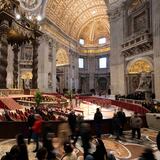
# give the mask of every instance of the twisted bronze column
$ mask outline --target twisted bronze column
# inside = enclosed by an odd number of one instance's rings
[[[32,89],[37,89],[38,87],[37,81],[38,77],[38,48],[39,44],[37,39],[35,39],[32,41],[33,49],[33,56],[32,71],[32,76],[33,74],[32,81]]]
[[[13,47],[14,57],[13,72],[13,88],[18,88],[18,56],[19,48],[17,44],[16,43]]]
[[[9,27],[9,25],[8,21],[5,21],[5,20],[1,22],[0,27],[0,53],[1,51],[0,56],[0,87],[1,89],[5,89],[7,86],[7,79],[6,81],[7,75],[7,69],[6,71],[8,63],[7,61],[8,51],[7,31]]]

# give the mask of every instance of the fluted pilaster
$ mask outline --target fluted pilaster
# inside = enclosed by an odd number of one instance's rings
[[[16,43],[13,47],[14,57],[13,70],[13,86],[14,88],[18,88],[18,56],[19,48],[17,44]]]
[[[0,56],[0,88],[6,88],[7,82],[6,77],[7,79],[7,71],[6,71],[8,63],[7,64],[8,48],[7,33],[7,32],[9,25],[7,21],[2,21],[0,25],[0,42],[1,46],[0,47],[0,53],[1,51]]]

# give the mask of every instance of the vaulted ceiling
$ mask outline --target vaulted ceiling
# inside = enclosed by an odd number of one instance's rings
[[[91,36],[92,30],[89,36],[93,37],[96,33],[97,36],[105,35],[103,36],[109,35],[109,25],[107,11],[107,7],[104,0],[48,0],[46,6],[45,16],[56,25],[64,32],[68,35],[75,39],[79,39],[81,35],[88,35],[83,33],[88,24],[92,25],[91,26],[95,25],[94,29],[94,35],[92,35]],[[99,26],[95,24],[97,23],[98,24],[100,22],[101,27],[98,27]]]

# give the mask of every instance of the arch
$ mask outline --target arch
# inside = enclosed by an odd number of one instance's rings
[[[101,90],[106,90],[107,84],[107,79],[104,77],[100,77],[100,79],[99,77],[97,81],[98,83],[98,88]]]
[[[147,57],[145,58],[140,58],[130,61],[127,66],[127,73],[130,74],[138,74],[143,72],[145,73],[149,73],[153,71],[153,66],[151,58]]]
[[[56,66],[60,66],[69,65],[69,58],[67,53],[65,49],[61,48],[59,49],[58,50],[56,54]]]

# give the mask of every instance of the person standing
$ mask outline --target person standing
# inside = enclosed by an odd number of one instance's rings
[[[112,123],[113,127],[112,125],[113,129],[113,133],[116,137],[117,140],[120,140],[121,124],[121,122],[119,117],[116,112],[115,114],[114,112],[114,115],[112,119],[113,125]]]
[[[28,117],[28,143],[29,145],[32,137],[33,132],[32,128],[34,124],[35,120],[34,114],[30,114]]]
[[[68,118],[68,122],[72,133],[71,137],[73,140],[74,137],[77,124],[77,118],[74,111],[73,110],[69,113]]]
[[[34,135],[35,133],[35,138],[36,146],[35,150],[32,152],[37,152],[39,148],[39,137],[41,133],[41,129],[42,123],[43,122],[42,118],[39,114],[35,114],[35,119],[36,119],[34,124],[32,128],[33,130]]]
[[[120,136],[124,135],[123,134],[124,126],[126,122],[126,116],[124,112],[123,113],[123,108],[119,108],[119,112],[118,110],[117,115],[120,121],[120,127],[121,125],[120,130]]]
[[[132,129],[132,138],[135,138],[136,131],[137,133],[137,138],[140,139],[141,137],[141,133],[142,121],[141,116],[140,118],[138,114],[136,111],[133,117],[131,117],[130,121],[130,125]]]
[[[96,130],[96,134],[99,139],[101,136],[101,124],[103,117],[103,116],[99,108],[98,109],[97,107],[96,112],[94,115],[94,119]]]

